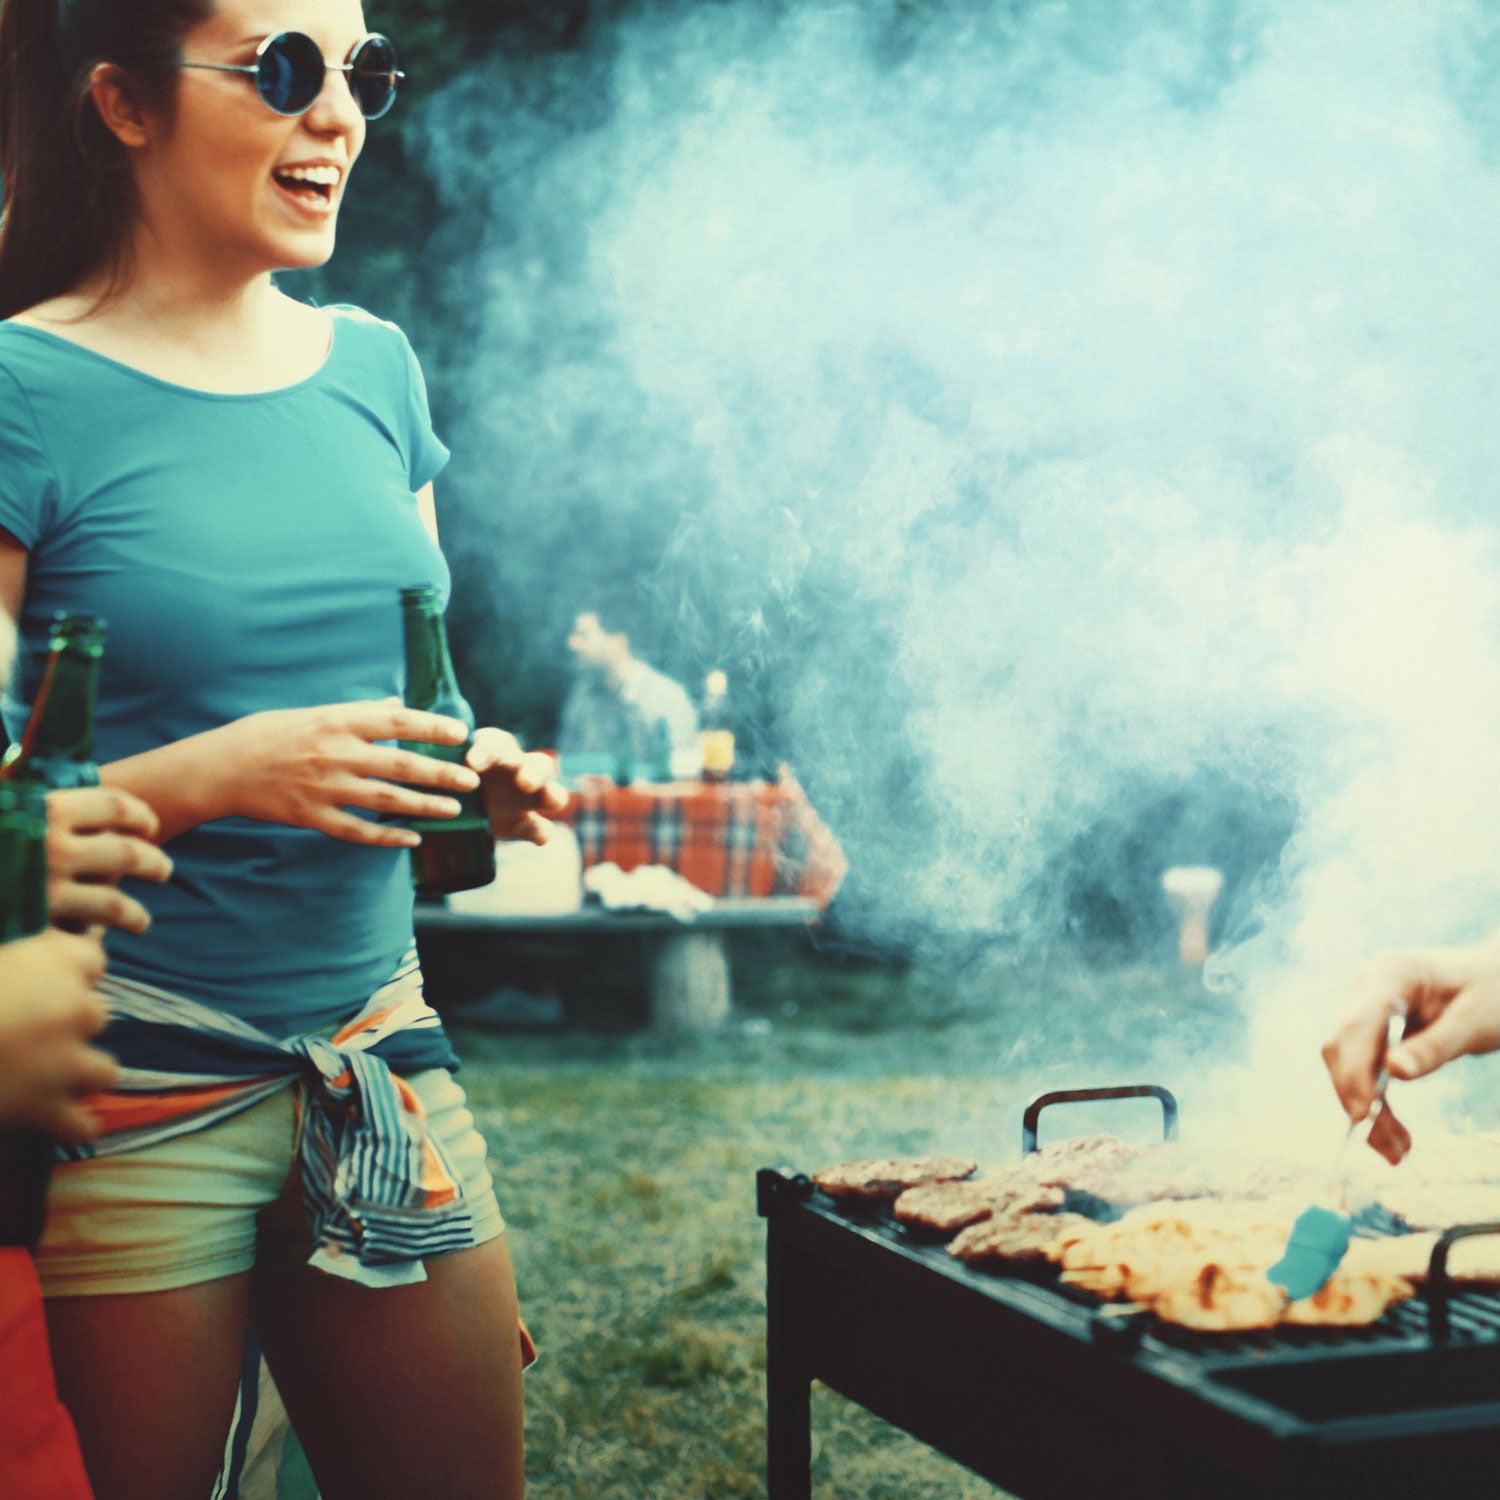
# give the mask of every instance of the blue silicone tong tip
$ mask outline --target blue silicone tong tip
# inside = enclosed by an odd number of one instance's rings
[[[1350,1146],[1355,1142],[1365,1143],[1384,1105],[1389,1078],[1384,1055],[1399,1040],[1405,1017],[1403,1010],[1393,1009],[1387,1024],[1387,1033],[1371,1107],[1364,1118],[1351,1123],[1338,1153],[1326,1196],[1337,1206],[1315,1205],[1304,1210],[1295,1220],[1284,1254],[1266,1273],[1269,1281],[1283,1288],[1289,1301],[1297,1301],[1317,1294],[1336,1271],[1348,1249],[1351,1236],[1351,1219],[1348,1209],[1348,1167]]]

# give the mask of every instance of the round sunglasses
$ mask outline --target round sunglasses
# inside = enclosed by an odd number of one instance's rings
[[[366,119],[377,119],[387,113],[395,102],[397,87],[406,74],[398,70],[395,48],[389,39],[380,34],[368,34],[354,47],[344,65],[327,63],[316,41],[301,32],[285,31],[266,37],[257,47],[254,65],[236,65],[178,60],[176,67],[251,75],[262,100],[276,114],[295,117],[306,112],[321,94],[327,72],[344,72],[357,105]]]

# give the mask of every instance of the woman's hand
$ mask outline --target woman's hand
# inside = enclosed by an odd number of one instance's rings
[[[83,1141],[98,1132],[98,1122],[81,1097],[110,1087],[120,1070],[112,1058],[87,1043],[106,1023],[107,1011],[95,987],[105,968],[104,950],[97,936],[71,934],[53,929],[0,946],[0,1124],[28,1126],[67,1142]]]
[[[1404,1038],[1385,1057],[1391,1078],[1409,1080],[1427,1075],[1458,1056],[1500,1050],[1500,937],[1499,933],[1477,944],[1461,947],[1394,951],[1375,959],[1357,975],[1349,1017],[1321,1049],[1336,1091],[1352,1120],[1364,1119],[1372,1105],[1390,1013],[1406,1010]],[[1371,1130],[1370,1144],[1394,1164],[1410,1149],[1411,1135],[1386,1104]]]
[[[455,719],[411,709],[394,700],[257,712],[201,737],[216,740],[215,751],[222,759],[223,807],[212,816],[233,815],[315,829],[349,842],[388,847],[412,847],[420,835],[402,826],[375,822],[344,809],[361,808],[400,819],[454,817],[461,810],[455,799],[417,788],[472,792],[481,782],[475,769],[375,741],[404,740],[456,745],[468,738],[467,727]]]
[[[116,889],[116,883],[125,876],[161,883],[171,874],[172,862],[152,841],[160,828],[155,813],[142,800],[116,787],[58,790],[47,794],[48,910],[53,922],[75,931],[98,923],[136,933],[146,930],[151,918],[144,905]]]
[[[495,727],[477,729],[467,760],[469,766],[481,774],[486,808],[495,838],[506,840],[527,840],[539,845],[546,843],[551,833],[550,816],[561,812],[568,805],[568,793],[557,781],[558,765],[554,757],[537,752],[525,753],[512,735]]]

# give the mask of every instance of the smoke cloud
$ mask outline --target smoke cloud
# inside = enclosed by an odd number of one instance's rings
[[[1170,863],[1216,863],[1229,875],[1209,977],[1252,995],[1259,1044],[1310,1068],[1352,964],[1382,945],[1471,939],[1500,922],[1500,572],[1494,477],[1500,470],[1500,173],[1496,165],[1500,8],[1467,0],[1167,0],[883,6],[738,2],[645,8],[553,61],[484,61],[426,106],[422,159],[446,205],[483,220],[483,250],[472,269],[475,337],[449,485],[448,541],[484,560],[498,614],[553,642],[591,589],[626,572],[656,606],[661,664],[686,675],[723,663],[851,855],[844,929],[885,943],[976,932],[1041,952],[1160,943],[1170,927],[1157,882]]]

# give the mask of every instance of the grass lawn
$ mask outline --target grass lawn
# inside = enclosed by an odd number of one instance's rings
[[[708,1500],[765,1496],[763,1226],[754,1209],[755,1168],[786,1162],[808,1170],[852,1156],[955,1149],[994,1162],[1016,1155],[1021,1104],[1040,1085],[1136,1081],[1188,1037],[1231,1045],[1238,1023],[1227,1004],[1171,970],[1062,975],[893,973],[820,964],[780,944],[740,961],[737,1020],[717,1037],[670,1042],[639,1033],[568,1030],[544,1036],[481,1030],[453,1016],[453,1035],[465,1060],[464,1082],[489,1141],[527,1317],[544,1355],[528,1378],[529,1493],[539,1500]],[[814,1492],[819,1500],[993,1500],[994,1488],[820,1387],[814,1392]]]

